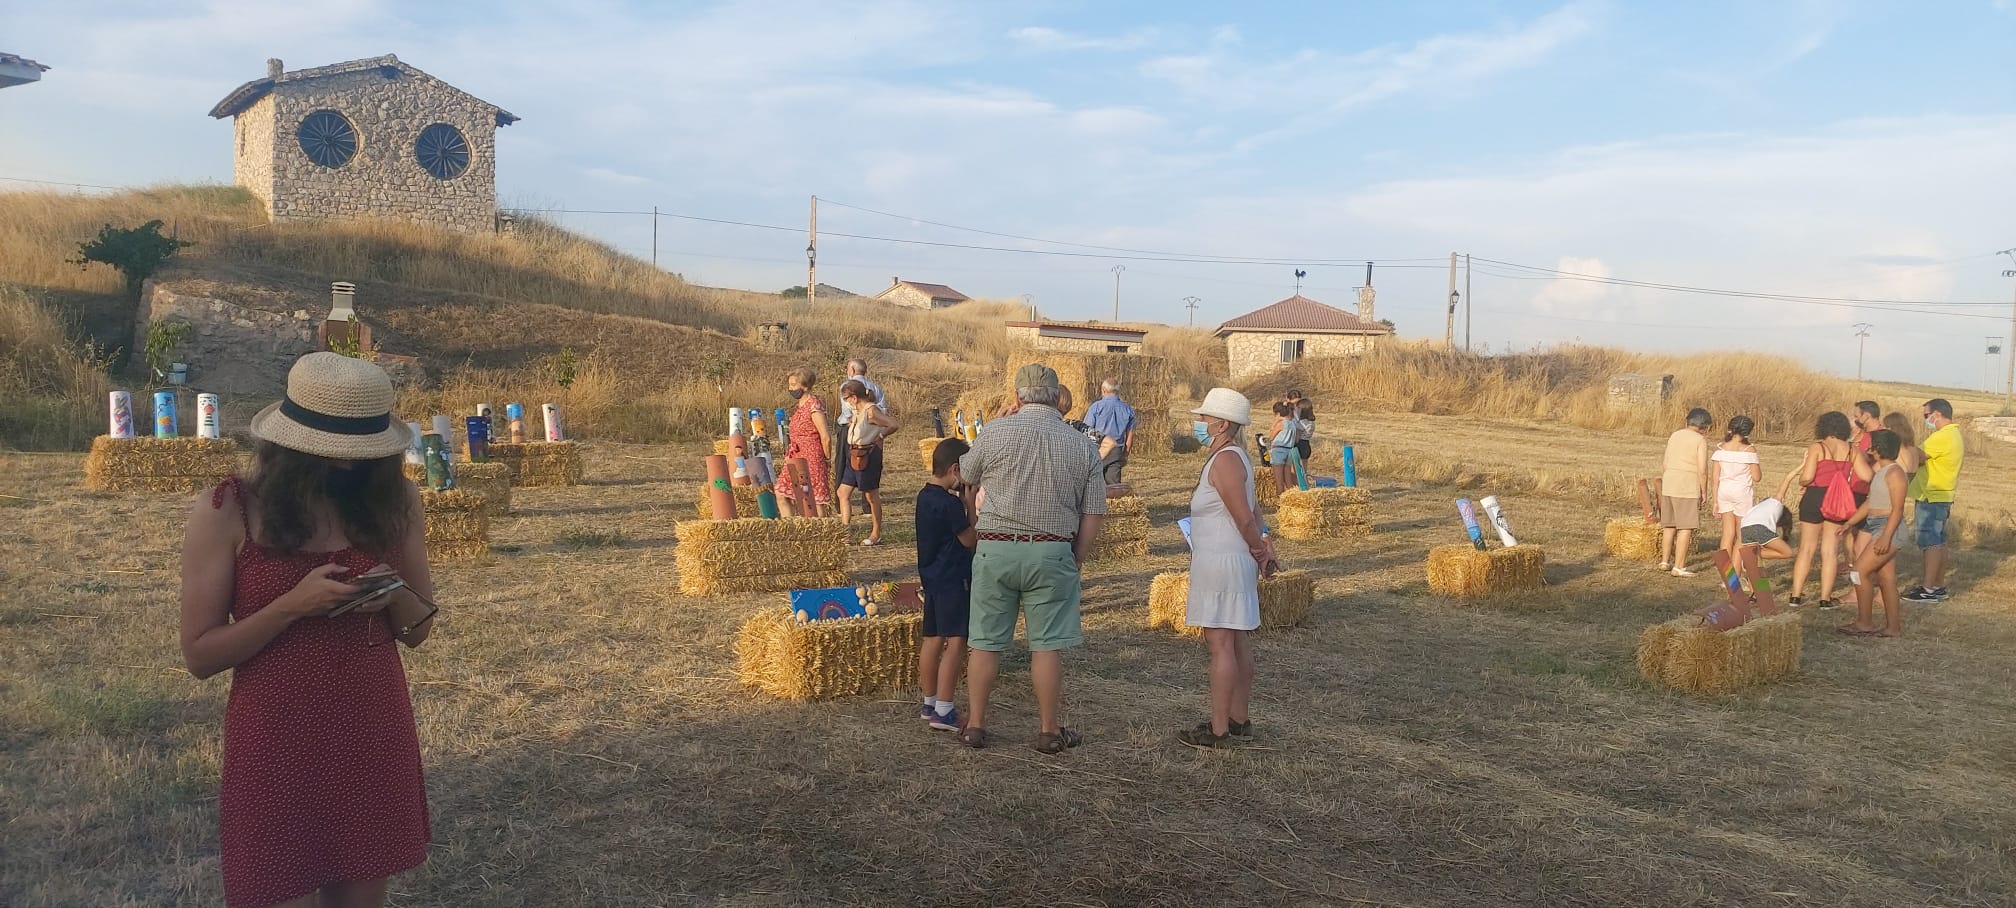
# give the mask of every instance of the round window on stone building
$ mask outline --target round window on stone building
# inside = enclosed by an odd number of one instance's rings
[[[330,168],[342,167],[354,157],[359,145],[358,133],[352,123],[340,113],[327,109],[315,111],[305,118],[297,129],[297,138],[304,153],[316,164]]]
[[[415,150],[418,163],[438,180],[449,180],[459,176],[468,168],[471,159],[470,146],[462,132],[449,124],[437,123],[424,128],[416,141]]]

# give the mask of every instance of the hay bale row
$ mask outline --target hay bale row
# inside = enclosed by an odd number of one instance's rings
[[[841,586],[846,583],[848,533],[846,526],[834,519],[794,518],[766,519],[751,517],[723,521],[709,520],[681,521],[674,527],[678,542],[675,555],[681,593],[692,595],[744,592],[773,592]]]
[[[483,497],[457,489],[438,492],[422,490],[425,539],[430,561],[472,560],[486,553],[489,547],[489,504]]]
[[[186,437],[162,438],[143,437],[124,439],[102,436],[95,438],[84,463],[85,488],[100,491],[190,493],[213,487],[239,470],[239,449],[235,440]]]
[[[1276,506],[1279,500],[1280,492],[1275,482],[1275,478],[1270,466],[1261,465],[1256,457],[1253,463],[1255,490],[1256,498],[1262,507]]]
[[[931,474],[932,468],[932,460],[936,450],[941,442],[946,439],[935,437],[926,437],[919,440],[918,449],[923,468],[927,475]]]
[[[584,459],[579,446],[573,441],[556,442],[529,442],[522,444],[490,444],[488,452],[491,460],[506,465],[509,471],[509,482],[516,487],[572,486],[581,483],[585,470]]]
[[[1259,583],[1261,629],[1299,626],[1305,622],[1313,607],[1314,578],[1306,569],[1278,573],[1271,578],[1262,578]],[[1169,628],[1179,634],[1196,637],[1202,635],[1202,628],[1187,625],[1187,599],[1189,588],[1188,572],[1160,573],[1152,580],[1149,593],[1149,628]]]
[[[1087,560],[1098,561],[1119,558],[1136,558],[1148,555],[1148,540],[1150,525],[1145,505],[1139,497],[1128,496],[1107,499],[1107,512]]]
[[[1129,452],[1130,459],[1136,456],[1167,454],[1175,451],[1176,428],[1177,420],[1169,412],[1166,405],[1158,410],[1136,406],[1135,448]],[[1185,437],[1189,435],[1188,423],[1186,419],[1183,424]]]
[[[1301,541],[1362,536],[1370,531],[1369,510],[1370,495],[1365,488],[1333,488],[1291,489],[1279,494],[1273,529],[1282,538]]]
[[[922,615],[914,613],[800,622],[786,609],[767,609],[750,618],[740,629],[735,646],[740,682],[765,693],[788,700],[811,701],[905,689],[915,684]]]
[[[1800,615],[1786,612],[1758,618],[1732,630],[1718,631],[1700,624],[1699,618],[1688,616],[1648,627],[1639,637],[1636,658],[1642,678],[1688,692],[1717,694],[1787,677],[1798,671],[1803,639]]]
[[[775,490],[770,486],[741,485],[730,487],[734,497],[737,517],[760,517],[757,497],[760,492]],[[698,520],[712,520],[711,493],[711,486],[704,483],[699,488],[699,497],[696,503],[696,514]]]
[[[1435,547],[1429,554],[1426,569],[1429,586],[1437,594],[1459,598],[1472,598],[1523,590],[1537,589],[1543,585],[1544,554],[1539,546],[1525,545],[1481,551],[1468,544],[1451,544]]]
[[[1627,560],[1654,561],[1658,557],[1661,540],[1661,528],[1655,524],[1649,524],[1640,516],[1613,518],[1607,522],[1604,535],[1606,548],[1613,557]]]
[[[452,466],[456,490],[469,493],[482,499],[487,514],[492,517],[509,515],[511,508],[511,492],[510,469],[506,464],[494,462],[457,463]],[[424,487],[426,479],[424,464],[405,463],[403,468],[406,478]]]

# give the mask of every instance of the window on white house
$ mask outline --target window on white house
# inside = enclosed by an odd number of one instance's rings
[[[1281,363],[1285,365],[1297,362],[1303,357],[1305,340],[1301,339],[1285,339],[1280,342],[1281,346]]]
[[[1108,344],[1106,347],[1106,353],[1127,353],[1131,352],[1129,346],[1124,344],[1118,345]]]

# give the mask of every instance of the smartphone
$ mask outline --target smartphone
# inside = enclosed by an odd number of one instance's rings
[[[328,617],[336,617],[347,613],[382,596],[405,586],[405,581],[389,569],[360,575],[347,581],[352,585],[364,587],[355,597],[337,606],[328,613]]]

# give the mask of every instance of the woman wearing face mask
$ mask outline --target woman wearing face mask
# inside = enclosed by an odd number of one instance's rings
[[[1251,401],[1232,389],[1213,388],[1193,414],[1199,418],[1194,429],[1209,440],[1207,459],[1191,500],[1191,558],[1186,624],[1202,628],[1210,656],[1210,719],[1178,734],[1179,740],[1193,747],[1222,747],[1235,738],[1252,737],[1249,707],[1254,665],[1249,635],[1259,624],[1259,577],[1272,575],[1280,566],[1271,541],[1262,532],[1251,464],[1239,438],[1250,421]]]
[[[248,428],[259,439],[253,471],[199,496],[190,513],[182,558],[181,645],[186,667],[198,679],[233,671],[224,727],[220,821],[225,898],[229,905],[383,905],[388,877],[423,863],[431,836],[411,700],[396,642],[417,647],[429,636],[434,613],[419,493],[401,473],[410,429],[389,416],[396,395],[383,370],[369,362],[322,351],[301,357],[289,373],[286,399],[259,412]],[[392,571],[405,585],[350,607],[369,588],[346,581]]]
[[[796,516],[831,516],[833,487],[829,484],[830,466],[826,452],[832,450],[831,433],[823,403],[811,390],[816,380],[816,373],[810,368],[802,367],[787,373],[787,392],[796,402],[790,417],[786,459],[803,458],[807,465],[811,502],[800,500],[800,490],[788,481],[779,489],[779,498],[788,499]]]

